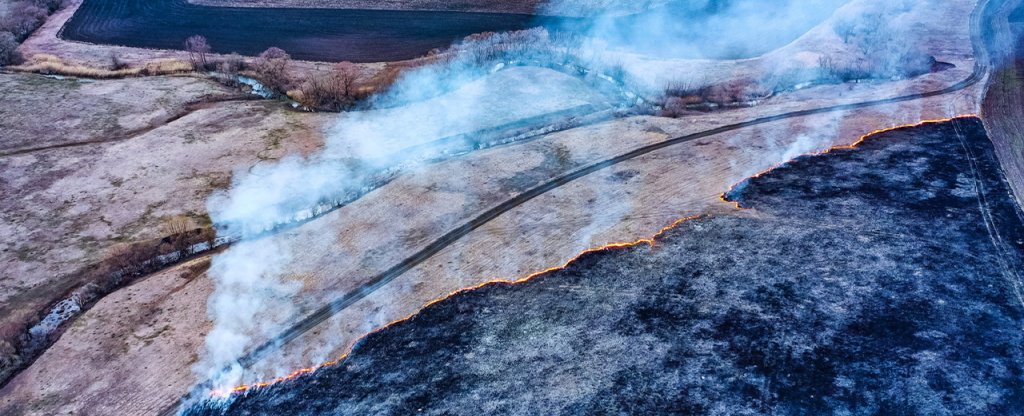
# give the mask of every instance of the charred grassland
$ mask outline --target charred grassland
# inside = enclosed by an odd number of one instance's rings
[[[539,413],[551,414],[720,412],[801,414],[822,412],[952,414],[1007,413],[1024,404],[1022,336],[1019,329],[1024,317],[1019,284],[1024,236],[1024,223],[979,120],[971,118],[892,131],[870,137],[855,148],[803,157],[738,185],[724,196],[749,209],[745,214],[707,217],[684,222],[653,244],[589,253],[568,266],[517,284],[492,284],[453,295],[422,310],[419,314],[367,336],[339,363],[304,376],[234,396],[229,401],[195,406],[187,414],[307,414],[342,413],[402,414]]]

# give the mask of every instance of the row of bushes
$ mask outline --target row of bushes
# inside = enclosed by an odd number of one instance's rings
[[[370,94],[374,90],[359,82],[360,72],[358,65],[348,62],[336,63],[327,73],[318,71],[303,80],[297,77],[288,69],[291,65],[291,58],[287,52],[277,47],[272,47],[261,53],[254,59],[248,60],[237,54],[212,59],[208,56],[212,48],[204,37],[197,35],[188,38],[184,45],[193,67],[199,71],[214,71],[233,76],[238,75],[250,76],[259,80],[264,86],[278,94],[286,95],[308,109],[327,111],[341,111],[352,107],[356,102]]]
[[[920,53],[904,53],[877,60],[852,60],[841,63],[830,57],[819,58],[818,68],[789,69],[770,73],[760,79],[737,79],[716,83],[705,81],[672,82],[667,85],[661,96],[651,100],[661,108],[656,113],[661,116],[676,117],[695,111],[704,111],[721,108],[750,106],[779,92],[797,89],[801,86],[844,83],[848,82],[885,79],[906,79],[945,69],[953,65],[939,62],[931,55]]]
[[[49,15],[63,6],[63,0],[0,0],[0,66],[4,66],[19,63],[22,58],[17,51],[18,45],[36,29],[44,23]]]

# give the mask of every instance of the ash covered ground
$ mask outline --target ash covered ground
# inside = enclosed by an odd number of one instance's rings
[[[306,376],[239,395],[227,403],[204,403],[185,412],[190,415],[369,414],[656,414],[1019,414],[1024,407],[1024,308],[1019,297],[1024,249],[1024,220],[1010,193],[979,120],[962,119],[874,135],[855,149],[801,158],[738,186],[727,197],[752,210],[739,214],[690,220],[664,235],[653,248],[646,245],[587,254],[567,267],[519,284],[495,284],[457,294],[360,341],[346,360]]]

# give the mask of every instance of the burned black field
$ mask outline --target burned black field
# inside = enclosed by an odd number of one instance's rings
[[[255,55],[272,46],[283,48],[295,58],[307,60],[369,62],[405,60],[421,56],[434,48],[445,48],[454,40],[479,32],[517,30],[531,27],[539,22],[535,16],[514,14],[373,10],[318,9],[283,9],[208,7],[189,4],[184,0],[85,0],[61,32],[61,37],[76,41],[148,48],[181,49],[185,38],[198,34],[208,38],[214,52]]]
[[[972,118],[892,131],[870,137],[857,148],[801,158],[741,185],[727,195],[750,210],[738,215],[708,217],[684,222],[650,247],[645,245],[586,254],[568,267],[519,284],[494,284],[458,294],[362,340],[345,361],[306,376],[235,396],[229,403],[196,405],[187,414],[279,415],[284,414],[667,414],[1021,414],[1024,410],[1024,318],[1019,286],[1024,245],[1024,221],[1011,196],[980,122]]]

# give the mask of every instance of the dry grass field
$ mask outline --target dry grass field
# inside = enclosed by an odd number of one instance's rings
[[[7,132],[0,147],[0,188],[5,196],[0,203],[0,264],[5,265],[0,277],[0,310],[5,373],[20,365],[10,361],[15,340],[44,314],[46,308],[90,282],[90,269],[116,253],[120,246],[164,237],[169,220],[185,216],[193,227],[206,226],[205,201],[211,191],[228,186],[232,171],[288,154],[307,152],[319,147],[319,129],[324,117],[294,113],[274,103],[247,102],[248,98],[210,81],[188,77],[159,77],[98,81],[50,78],[28,74],[0,74],[0,84],[12,87],[0,100],[3,129]]]

